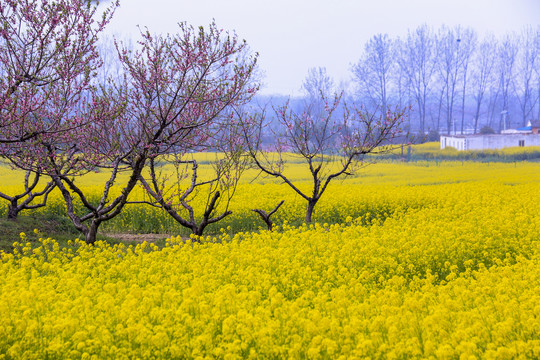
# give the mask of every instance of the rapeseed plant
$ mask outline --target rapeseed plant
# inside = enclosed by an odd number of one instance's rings
[[[164,215],[141,205],[131,205],[111,228],[135,231],[145,229],[182,235],[169,238],[164,248],[148,243],[114,246],[101,242],[89,247],[76,238],[63,249],[53,239],[41,238],[39,247],[33,246],[23,232],[13,246],[13,253],[0,253],[0,358],[293,358],[376,358],[507,359],[540,357],[540,294],[540,249],[538,239],[540,204],[536,201],[540,169],[533,163],[500,164],[444,163],[425,162],[413,164],[382,163],[364,168],[361,174],[330,187],[315,214],[316,224],[303,225],[303,202],[282,185],[266,182],[241,184],[231,206],[235,213],[208,237],[186,237]],[[274,215],[275,231],[263,230],[251,208],[270,208],[285,198],[285,205]],[[61,197],[52,193],[48,207],[37,211],[62,211]],[[132,196],[144,196],[136,190]]]
[[[145,242],[136,246],[98,244],[89,247],[77,239],[69,248],[60,248],[53,239],[42,239],[40,247],[32,249],[22,235],[12,254],[2,254],[0,265],[0,352],[8,358],[294,358],[468,358],[506,359],[539,357],[540,299],[540,250],[537,233],[540,226],[540,206],[536,200],[537,184],[525,182],[510,185],[504,180],[498,180],[389,189],[388,195],[373,195],[372,202],[394,204],[384,217],[368,213],[360,217],[349,216],[343,224],[322,223],[294,226],[285,223],[276,231],[243,232],[232,234],[227,228],[218,236],[186,239],[172,236],[163,248]]]

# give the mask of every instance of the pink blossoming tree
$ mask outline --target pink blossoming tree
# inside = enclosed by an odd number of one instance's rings
[[[208,29],[191,27],[182,23],[176,35],[154,36],[147,31],[141,32],[141,39],[136,50],[129,50],[117,43],[117,49],[123,72],[122,81],[113,81],[93,90],[91,103],[80,111],[82,117],[92,120],[75,132],[69,132],[63,137],[57,136],[49,142],[42,136],[35,146],[45,153],[40,163],[41,171],[51,176],[66,202],[67,213],[77,229],[83,233],[88,244],[95,242],[99,225],[117,216],[128,202],[129,195],[141,178],[144,168],[162,156],[186,152],[208,142],[213,128],[228,107],[247,102],[258,88],[250,80],[256,65],[256,55],[249,55],[246,43],[219,29],[213,22]],[[96,168],[107,169],[110,175],[98,200],[90,199],[83,188],[79,187],[73,177]],[[123,172],[128,174],[127,180],[120,185],[118,175]],[[84,212],[77,211],[75,205],[76,199],[83,204]],[[113,185],[120,186],[122,191],[113,195]]]
[[[71,129],[64,123],[65,117],[80,100],[81,96],[88,88],[100,61],[96,45],[99,35],[111,19],[118,4],[115,0],[98,18],[97,7],[86,0],[3,0],[0,5],[0,143],[10,143],[26,141],[40,134],[55,133]]]
[[[0,197],[9,202],[8,218],[15,219],[21,210],[44,206],[47,196],[54,187],[53,181],[41,184],[38,160],[34,153],[35,149],[30,143],[41,137],[52,137],[81,129],[85,119],[72,116],[83,104],[91,82],[101,62],[96,47],[98,36],[111,19],[118,2],[114,1],[98,18],[97,6],[85,0],[42,0],[38,1],[20,0],[5,0],[0,3],[0,156],[21,165],[28,170],[25,176],[23,192],[15,195],[0,193]],[[41,197],[41,203],[36,201]]]

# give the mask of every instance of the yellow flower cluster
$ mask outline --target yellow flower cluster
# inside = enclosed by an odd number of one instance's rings
[[[382,162],[362,168],[355,176],[333,181],[315,208],[314,221],[332,223],[344,222],[350,216],[354,218],[364,217],[369,213],[371,217],[385,217],[400,209],[421,207],[445,197],[444,189],[438,185],[461,183],[479,183],[488,184],[494,182],[510,185],[523,183],[540,184],[540,167],[535,163],[513,163],[427,162],[411,163]],[[241,231],[255,231],[265,226],[261,219],[251,210],[256,208],[268,211],[275,207],[282,199],[286,202],[273,217],[274,224],[282,224],[286,219],[290,224],[299,225],[304,221],[307,202],[287,186],[274,179],[261,178],[255,183],[251,183],[254,176],[245,176],[245,183],[240,184],[229,206],[233,213],[222,221],[209,227],[207,233],[219,233],[220,228],[231,227],[233,233]],[[119,216],[102,224],[100,231],[107,231],[143,233],[151,232],[188,235],[189,231],[180,227],[166,212],[143,204],[127,205]],[[83,184],[84,191],[97,201],[101,196],[99,182],[105,179],[105,173],[91,174],[76,180]],[[31,212],[65,216],[65,204],[56,188],[49,197],[47,206]],[[295,180],[299,187],[308,192],[311,185],[310,180],[299,164],[294,164],[288,171],[288,175]],[[16,194],[16,177],[1,173],[0,178],[2,185],[0,191]],[[198,215],[202,216],[206,196],[199,196],[193,204]],[[129,197],[133,200],[145,200],[144,189],[137,187]],[[7,202],[0,200],[0,213],[7,213]],[[85,213],[79,201],[75,203],[82,210],[78,213]],[[119,192],[121,189],[115,187],[112,191]],[[224,210],[223,206],[217,210]]]
[[[366,204],[391,209],[373,216],[368,207],[361,217],[348,216],[342,224],[329,225],[324,223],[295,227],[285,224],[275,231],[248,232],[195,239],[171,238],[163,249],[147,243],[134,246],[98,244],[90,247],[77,240],[72,247],[60,249],[55,240],[43,239],[41,247],[32,249],[23,237],[12,254],[0,254],[0,358],[42,358],[127,359],[135,358],[222,359],[256,359],[279,358],[302,359],[520,359],[540,359],[540,263],[538,183],[522,173],[521,179],[514,178],[411,186],[366,186],[377,192],[368,196]],[[349,186],[338,186],[327,195],[349,211],[359,205],[347,199],[351,192]],[[332,210],[321,203],[320,213]]]
[[[451,159],[458,159],[479,160],[483,161],[487,160],[510,161],[515,161],[531,159],[538,159],[540,155],[540,146],[510,147],[499,149],[471,150],[464,151],[456,149],[452,147],[447,147],[444,149],[440,149],[440,142],[430,142],[411,146],[411,152],[413,158],[418,157],[428,159],[442,158]],[[394,156],[398,155],[406,157],[408,152],[408,148],[404,146],[403,153],[401,147],[392,151]]]

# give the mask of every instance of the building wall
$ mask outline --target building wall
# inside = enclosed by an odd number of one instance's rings
[[[458,150],[464,150],[465,142],[465,137],[449,136],[441,136],[440,139],[441,149],[443,149],[447,147],[452,147]]]
[[[459,136],[454,136],[442,135],[440,140],[441,148],[442,150],[446,147],[453,147],[459,150],[474,150],[497,149],[501,149],[507,147],[530,146],[540,146],[540,135],[536,134],[532,134],[515,134],[493,135],[481,135]]]

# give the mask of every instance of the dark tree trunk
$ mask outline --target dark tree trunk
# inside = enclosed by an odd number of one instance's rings
[[[474,130],[474,134],[477,134],[478,126],[480,111],[481,102],[479,100],[477,103],[475,115]]]
[[[87,244],[91,244],[93,245],[97,240],[97,235],[99,226],[101,222],[94,219],[90,224],[87,229],[89,229],[84,233],[85,237],[85,241]]]
[[[317,202],[317,200],[310,200],[309,202],[308,200],[308,205],[306,213],[306,223],[311,223],[312,221],[312,216],[314,209],[315,206]]]
[[[280,207],[284,202],[284,200],[282,200],[273,210],[268,213],[261,209],[255,209],[251,210],[259,214],[262,219],[266,224],[269,231],[273,231],[273,223],[271,219],[271,217]]]
[[[19,206],[18,208],[17,200],[12,200],[9,206],[8,207],[8,211],[7,218],[10,220],[16,220],[20,211]]]
[[[192,229],[193,234],[197,236],[202,236],[204,232],[205,227],[206,229],[207,224],[202,223],[198,226],[194,225]]]

